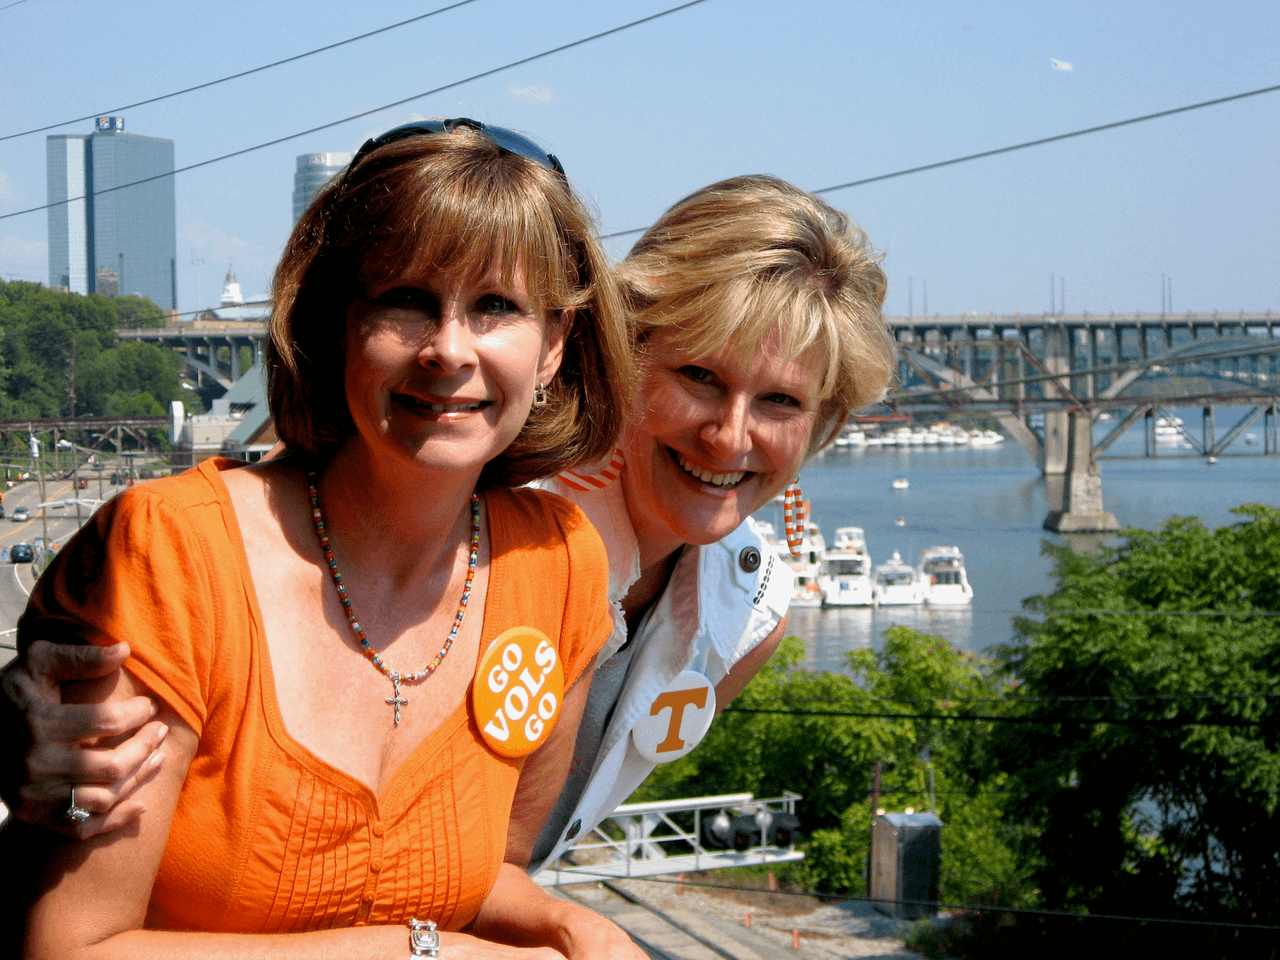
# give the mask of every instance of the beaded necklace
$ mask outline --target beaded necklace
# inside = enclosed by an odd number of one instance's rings
[[[389,668],[370,644],[355,614],[330,544],[319,503],[316,472],[310,469],[307,474],[314,523],[318,539],[349,624],[366,658],[393,683],[393,696],[385,701],[394,708],[396,726],[401,723],[401,707],[411,701],[401,695],[401,684],[418,682],[431,676],[447,655],[455,640],[465,616],[477,564],[480,535],[480,511],[478,495],[473,492],[470,499],[471,515],[471,544],[468,570],[458,610],[448,636],[441,650],[424,669],[414,674],[402,674]]]

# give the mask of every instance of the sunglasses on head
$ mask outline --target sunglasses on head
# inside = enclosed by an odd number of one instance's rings
[[[449,133],[460,127],[467,127],[480,133],[506,152],[534,161],[563,177],[566,173],[559,160],[528,138],[506,128],[489,125],[465,117],[440,120],[421,120],[402,125],[366,141],[357,152],[351,164],[352,169],[369,153],[383,146],[411,137]]]

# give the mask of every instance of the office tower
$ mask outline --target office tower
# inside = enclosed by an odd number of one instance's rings
[[[352,159],[354,154],[339,152],[305,154],[297,156],[293,197],[293,221],[295,225],[316,194],[332,177],[341,172]]]
[[[50,285],[83,294],[97,293],[109,296],[136,294],[146,296],[163,309],[176,309],[176,220],[173,177],[174,147],[173,141],[125,133],[123,117],[97,118],[92,135],[51,135],[46,141]],[[149,182],[123,186],[143,179]]]

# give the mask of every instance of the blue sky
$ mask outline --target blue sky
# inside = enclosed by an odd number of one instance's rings
[[[367,136],[414,117],[466,115],[531,132],[556,152],[608,232],[645,226],[673,201],[707,182],[740,173],[769,172],[814,189],[1280,83],[1280,3],[1270,0],[1209,5],[1185,2],[851,2],[847,0],[707,0],[699,5],[609,37],[327,130],[177,177],[179,305],[184,311],[215,302],[229,264],[247,293],[264,291],[290,227],[294,160],[299,153],[355,149]],[[921,313],[926,282],[929,312],[1041,312],[1049,308],[1049,275],[1064,278],[1068,312],[1159,311],[1162,274],[1170,276],[1175,310],[1280,310],[1280,97],[1279,93],[825,195],[866,229],[890,276],[888,314]],[[309,2],[0,0],[0,136],[112,108],[271,62],[436,9],[446,2]],[[435,17],[263,73],[123,113],[129,132],[173,139],[180,167],[368,110],[670,8],[677,0],[531,2],[478,0]],[[0,141],[0,215],[45,202],[44,133]],[[0,220],[0,277],[48,282],[44,212]],[[87,120],[49,132],[90,132]],[[609,243],[620,257],[633,237]]]

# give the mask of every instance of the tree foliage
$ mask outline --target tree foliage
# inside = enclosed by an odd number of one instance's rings
[[[1140,951],[1199,957],[1280,956],[1280,936],[1259,927],[1280,923],[1280,509],[1248,504],[1236,510],[1240,522],[1210,531],[1197,519],[1174,517],[1156,531],[1125,530],[1114,544],[1089,555],[1050,545],[1055,590],[1025,602],[1030,615],[1017,619],[1018,640],[989,663],[904,627],[887,630],[882,650],[851,653],[846,674],[818,674],[800,669],[803,644],[791,637],[688,757],[656,770],[637,798],[654,799],[747,790],[766,798],[788,789],[801,793],[807,857],[784,872],[808,891],[861,893],[872,818],[869,796],[875,761],[884,763],[882,806],[927,808],[931,770],[938,815],[943,820],[941,894],[943,901],[1048,908],[1068,916],[977,912],[936,940],[953,957],[1007,957],[1087,951],[1107,956]],[[1178,919],[1178,925],[1105,920],[1086,914]]]
[[[132,295],[113,299],[52,291],[32,282],[0,283],[0,419],[61,417],[72,413],[70,385],[74,383],[75,415],[163,415],[172,399],[190,402],[179,375],[183,361],[173,352],[154,344],[120,341],[115,331],[122,326],[142,327],[163,325],[164,315],[150,300]],[[74,381],[68,379],[74,362]]]
[[[731,707],[719,717],[702,743],[688,757],[656,769],[633,799],[668,799],[746,789],[759,797],[775,797],[790,789],[804,797],[800,811],[806,836],[806,859],[782,872],[806,889],[835,893],[866,893],[864,872],[873,815],[871,800],[876,762],[882,765],[882,805],[889,809],[927,808],[930,801],[930,769],[943,833],[944,861],[943,896],[955,899],[1019,899],[1025,881],[1000,820],[1003,775],[984,775],[982,743],[987,724],[913,718],[909,714],[959,715],[997,697],[996,685],[979,659],[940,640],[900,626],[887,631],[882,651],[858,650],[849,655],[848,674],[799,670],[804,644],[791,636]]]
[[[1022,641],[1007,651],[1009,675],[1020,682],[1009,701],[1019,714],[1054,721],[997,731],[992,744],[994,759],[1020,792],[1010,812],[1034,829],[1038,882],[1045,905],[1100,912],[1280,924],[1280,820],[1280,618],[1280,510],[1250,504],[1236,510],[1242,521],[1210,531],[1197,519],[1172,517],[1158,531],[1126,530],[1119,545],[1090,556],[1051,546],[1057,590],[1026,603],[1044,618],[1017,620]]]

